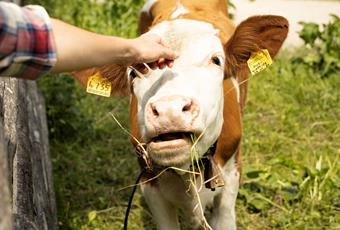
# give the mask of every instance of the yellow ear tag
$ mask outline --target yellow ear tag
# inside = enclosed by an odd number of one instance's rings
[[[260,51],[252,54],[247,62],[249,68],[252,75],[254,75],[262,71],[272,64],[273,62],[269,53],[267,49],[261,49]]]
[[[105,78],[101,76],[99,72],[96,73],[96,74],[92,76],[88,79],[86,92],[89,93],[98,95],[106,97],[110,97],[111,93],[111,85],[110,81]]]

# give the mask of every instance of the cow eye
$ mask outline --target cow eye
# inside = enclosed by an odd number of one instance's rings
[[[128,72],[128,79],[130,87],[130,92],[133,93],[133,89],[134,81],[138,76],[137,71],[132,68],[130,68]]]
[[[130,69],[129,76],[132,82],[132,80],[133,80],[138,76],[136,71],[134,69]]]
[[[218,66],[222,66],[222,62],[223,62],[222,58],[217,56],[213,56],[215,57],[212,57],[211,62],[212,60],[212,63]]]

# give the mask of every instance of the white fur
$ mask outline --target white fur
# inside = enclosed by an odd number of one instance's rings
[[[193,98],[199,102],[200,112],[193,124],[193,128],[204,131],[204,134],[197,144],[197,151],[201,157],[215,141],[219,137],[223,122],[223,62],[221,67],[212,64],[210,60],[212,56],[217,54],[224,58],[223,48],[216,31],[211,24],[192,20],[178,19],[178,20],[162,22],[151,29],[150,33],[158,34],[170,47],[180,53],[180,57],[176,59],[174,65],[171,69],[157,70],[153,71],[146,77],[142,79],[135,79],[133,87],[138,103],[138,121],[142,137],[146,141],[148,141],[148,130],[153,129],[145,119],[145,109],[148,103],[153,102],[164,96],[180,95],[186,97]]]
[[[189,12],[179,1],[176,3],[176,7],[174,11],[171,16],[171,19],[174,19],[181,15],[189,13]]]
[[[155,221],[156,221],[157,229],[160,230],[175,230],[180,229],[177,216],[176,209],[173,205],[173,204],[163,197],[161,190],[156,185],[155,187],[148,185],[142,185],[141,188],[144,195],[144,197],[152,213]]]
[[[214,204],[214,209],[212,218],[210,222],[211,226],[214,230],[236,230],[236,222],[235,205],[239,187],[239,183],[240,175],[238,171],[235,159],[235,154],[227,163],[224,167],[222,171],[223,171],[223,176],[225,183],[225,185],[219,197],[215,197]]]
[[[231,80],[234,86],[235,92],[236,90],[237,98],[238,103],[240,103],[240,90],[238,82],[234,77],[231,77]]]
[[[141,186],[144,196],[157,224],[157,230],[180,230],[176,212],[176,208],[180,208],[186,216],[188,221],[190,221],[193,229],[197,228],[202,222],[202,213],[198,203],[197,195],[193,189],[188,190],[189,186],[188,179],[189,181],[188,174],[181,176],[174,172],[166,172],[159,177],[156,185],[145,184]],[[240,177],[235,160],[235,156],[233,156],[221,170],[225,182],[225,186],[212,191],[201,186],[202,183],[199,177],[195,186],[198,191],[203,211],[208,205],[211,206],[213,211],[211,220],[208,221],[213,230],[236,230],[235,204],[239,185],[239,177]]]
[[[159,0],[147,0],[142,9],[142,12],[146,12],[146,13],[150,14],[150,13],[152,6]]]

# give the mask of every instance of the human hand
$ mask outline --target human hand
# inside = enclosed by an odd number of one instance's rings
[[[166,46],[163,41],[158,35],[154,34],[145,34],[137,38],[131,40],[132,49],[134,50],[133,60],[131,60],[133,66],[139,71],[144,74],[148,73],[148,68],[142,63],[146,63],[151,69],[155,69],[159,68],[162,69],[167,66],[171,68],[174,64],[174,60],[178,57],[177,53]]]

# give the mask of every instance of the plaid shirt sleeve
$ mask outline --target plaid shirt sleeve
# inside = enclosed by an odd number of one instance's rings
[[[50,20],[48,15],[44,8],[40,6],[32,6],[20,7],[12,3],[0,2],[0,76],[12,76],[27,79],[35,79],[52,68],[56,61],[56,48],[52,31]]]

